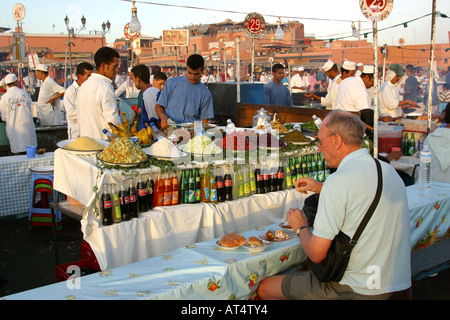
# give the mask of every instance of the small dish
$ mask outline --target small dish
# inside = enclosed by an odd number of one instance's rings
[[[268,241],[264,240],[262,240],[263,245],[260,247],[255,247],[251,245],[248,245],[247,241],[243,246],[245,248],[251,252],[252,253],[259,253],[264,251],[272,244]]]

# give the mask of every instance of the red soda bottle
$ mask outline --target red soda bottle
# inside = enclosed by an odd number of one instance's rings
[[[177,205],[179,202],[179,188],[178,177],[176,173],[177,172],[175,172],[172,177],[172,191],[171,204],[173,205]]]

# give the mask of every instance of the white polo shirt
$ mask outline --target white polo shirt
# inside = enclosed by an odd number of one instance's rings
[[[405,185],[392,166],[380,160],[383,176],[383,188],[379,203],[351,254],[349,264],[340,284],[348,285],[357,293],[367,295],[375,295],[407,289],[411,286],[410,253],[411,255],[410,219]],[[359,149],[346,156],[339,165],[336,172],[330,175],[325,182],[320,194],[318,209],[314,224],[313,234],[319,237],[332,240],[340,230],[352,238],[364,215],[374,199],[377,186],[377,170],[373,159],[366,149]]]

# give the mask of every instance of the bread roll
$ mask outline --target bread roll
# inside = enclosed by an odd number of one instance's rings
[[[266,232],[266,236],[267,240],[272,241],[275,239],[275,236],[272,231],[273,230],[269,230]]]
[[[219,243],[221,246],[228,247],[235,247],[243,245],[247,240],[246,238],[235,233],[231,233],[226,235],[225,235],[220,239]]]
[[[248,242],[247,240],[248,245],[255,247],[262,247],[263,245],[261,240],[255,237],[249,237]]]

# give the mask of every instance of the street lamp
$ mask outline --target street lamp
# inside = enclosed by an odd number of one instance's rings
[[[86,17],[85,19],[84,14],[81,19],[82,27],[80,28],[74,28],[69,26],[70,24],[70,20],[67,15],[64,19],[68,33],[68,40],[67,44],[69,47],[69,61],[70,59],[69,72],[69,73],[72,78],[72,54],[71,47],[72,45],[71,36],[73,37],[80,32],[85,29],[86,21]],[[67,77],[66,73],[65,75],[65,79],[64,80],[65,86],[66,88]],[[67,69],[65,67],[65,73]]]

